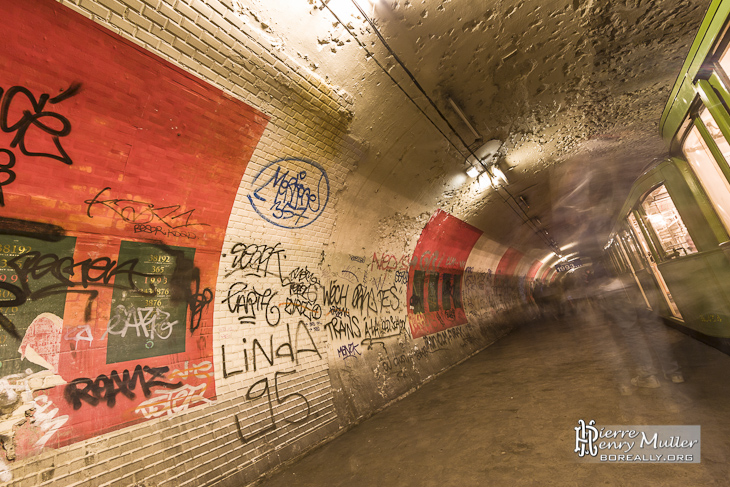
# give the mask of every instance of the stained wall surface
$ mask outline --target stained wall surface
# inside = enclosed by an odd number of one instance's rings
[[[531,314],[530,286],[535,277],[549,278],[552,271],[534,254],[491,239],[481,230],[415,194],[448,184],[450,171],[415,169],[412,186],[400,190],[385,183],[398,165],[372,166],[379,153],[352,125],[358,114],[356,101],[286,55],[243,22],[234,1],[103,1],[1,0],[0,11],[6,27],[0,53],[0,326],[0,480],[16,485],[242,485],[365,418],[442,371],[494,342]],[[395,104],[413,132],[429,137],[412,107]],[[420,153],[411,153],[405,161],[422,160]]]

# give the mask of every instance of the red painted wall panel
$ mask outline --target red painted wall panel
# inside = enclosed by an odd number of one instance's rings
[[[514,275],[516,269],[520,261],[524,256],[524,254],[512,248],[508,248],[502,256],[495,272],[495,275],[499,275],[510,276]]]
[[[535,261],[534,261],[529,270],[527,274],[527,278],[530,279],[534,279],[539,269],[543,264],[541,261],[537,260]]]
[[[437,210],[422,231],[413,254],[409,271],[409,280],[407,296],[409,304],[408,315],[412,336],[416,338],[435,333],[467,322],[461,301],[462,278],[467,259],[482,232],[474,227],[443,211]]]
[[[545,280],[549,273],[549,272],[553,270],[552,267],[547,267],[543,272],[540,278],[540,279]]]
[[[51,0],[0,1],[4,29],[0,52],[0,276],[2,324],[0,347],[0,377],[24,371],[49,375],[63,384],[31,388],[34,395],[15,408],[18,415],[29,407],[55,409],[53,428],[42,430],[29,424],[18,431],[19,457],[37,452],[42,447],[66,444],[154,417],[179,411],[215,398],[212,359],[213,293],[228,219],[242,175],[269,119],[263,114]],[[19,353],[21,342],[38,354]],[[17,378],[19,388],[31,378]],[[43,294],[52,285],[56,294]]]

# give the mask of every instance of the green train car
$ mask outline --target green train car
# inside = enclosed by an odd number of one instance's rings
[[[634,184],[617,220],[605,249],[608,257],[619,272],[633,277],[647,306],[658,312],[668,323],[705,342],[730,354],[730,31],[730,0],[714,0],[710,6],[671,93],[660,122],[660,130],[669,147],[670,158],[648,168]]]

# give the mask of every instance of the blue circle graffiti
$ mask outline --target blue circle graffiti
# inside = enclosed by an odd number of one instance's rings
[[[251,184],[252,193],[248,195],[249,202],[261,218],[274,225],[284,228],[296,229],[306,227],[315,221],[323,212],[328,202],[330,191],[328,176],[323,167],[312,161],[293,158],[276,160],[265,167],[256,175]]]

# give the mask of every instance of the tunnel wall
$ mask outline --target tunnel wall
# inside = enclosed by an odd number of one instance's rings
[[[366,149],[347,132],[353,116],[352,99],[306,71],[245,25],[224,2],[63,1],[1,2],[9,32],[0,53],[3,68],[1,112],[2,192],[2,323],[0,399],[0,479],[19,485],[241,485],[368,416],[507,333],[515,323],[531,316],[529,288],[536,260],[487,237],[458,218],[434,207],[405,234],[391,241],[350,242],[343,238],[351,221],[337,217]],[[364,219],[376,231],[381,219]]]

